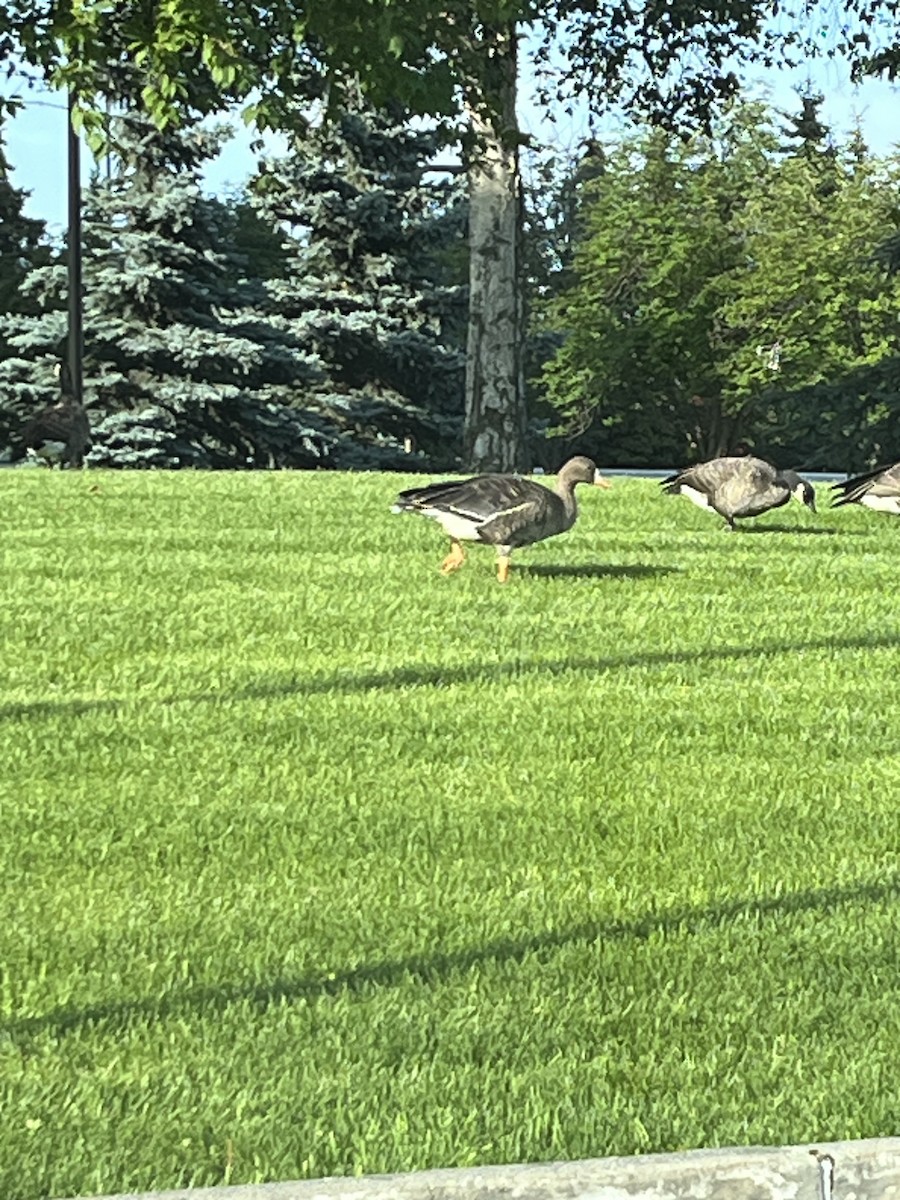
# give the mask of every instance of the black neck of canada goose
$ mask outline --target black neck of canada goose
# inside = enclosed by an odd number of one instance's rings
[[[791,469],[779,471],[776,477],[776,482],[783,486],[787,487],[794,498],[808,507],[814,512],[816,511],[815,491],[812,485]]]

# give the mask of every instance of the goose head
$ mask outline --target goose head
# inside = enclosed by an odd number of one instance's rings
[[[794,499],[805,505],[814,513],[816,512],[816,502],[814,488],[809,482],[801,478],[796,472],[789,470],[782,473],[783,480],[788,486]]]
[[[611,484],[603,477],[593,461],[585,456],[576,456],[566,462],[560,470],[558,476],[558,486],[563,487],[568,486],[572,487],[580,483],[586,483],[603,488],[610,488]]]

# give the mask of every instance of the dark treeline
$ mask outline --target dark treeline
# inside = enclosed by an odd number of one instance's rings
[[[454,130],[409,119],[402,109],[374,111],[359,99],[330,123],[297,121],[284,157],[263,159],[241,193],[221,200],[203,194],[202,171],[228,134],[194,127],[164,133],[134,116],[113,120],[108,170],[98,171],[85,196],[85,400],[93,426],[89,465],[142,467],[451,469],[461,464],[466,336],[466,199],[457,174],[428,169],[452,157]],[[791,116],[739,104],[710,133],[687,140],[653,129],[611,144],[587,143],[577,159],[535,170],[526,203],[523,279],[532,460],[552,468],[576,446],[607,466],[677,466],[722,453],[753,451],[795,468],[853,470],[900,453],[900,262],[900,160],[872,156],[858,134],[841,143],[820,123],[817,97],[806,97]],[[0,158],[0,449],[37,408],[58,398],[66,328],[66,254],[24,210]]]

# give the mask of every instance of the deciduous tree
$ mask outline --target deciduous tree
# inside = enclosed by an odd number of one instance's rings
[[[890,450],[900,417],[896,396],[898,281],[877,252],[897,237],[898,161],[872,159],[862,152],[857,140],[816,153],[785,151],[771,117],[754,107],[739,109],[712,139],[703,136],[684,142],[658,131],[632,139],[613,153],[585,213],[588,235],[574,255],[574,281],[550,304],[550,325],[566,339],[545,370],[546,387],[566,430],[603,461],[671,465],[752,447],[784,464],[814,468],[859,465]]]
[[[732,274],[741,264],[744,250],[733,219],[774,140],[760,127],[758,109],[736,113],[712,140],[702,134],[686,142],[662,129],[629,138],[607,155],[605,171],[589,193],[582,217],[588,236],[576,249],[572,266],[573,282],[549,305],[549,326],[564,336],[564,343],[544,371],[549,397],[561,417],[560,431],[607,462],[631,465],[653,460],[677,464],[690,457],[709,457],[731,450],[742,435],[742,407],[726,403],[727,378],[721,367],[725,332],[718,315]]]

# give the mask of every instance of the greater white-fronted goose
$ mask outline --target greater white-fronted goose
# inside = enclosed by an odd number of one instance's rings
[[[755,457],[732,456],[716,458],[681,471],[662,481],[661,486],[666,493],[684,495],[700,507],[714,511],[722,517],[733,531],[735,519],[756,516],[786,504],[792,496],[816,512],[814,487],[792,470],[780,471],[770,463]]]
[[[459,481],[438,482],[400,492],[391,510],[395,512],[416,512],[435,519],[451,538],[451,549],[441,566],[442,574],[448,574],[461,567],[465,559],[463,540],[496,545],[498,557],[498,581],[507,582],[512,549],[532,544],[571,529],[577,517],[575,489],[579,482],[610,487],[590,459],[580,456],[569,460],[559,471],[554,491],[518,475],[486,474]]]
[[[872,471],[832,485],[833,490],[842,493],[837,497],[833,497],[833,507],[854,502],[874,510],[900,515],[900,461],[890,466],[878,468]]]

